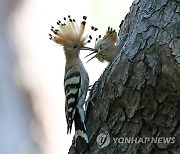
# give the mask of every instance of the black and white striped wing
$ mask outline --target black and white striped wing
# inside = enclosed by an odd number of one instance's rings
[[[74,117],[76,110],[76,106],[78,102],[79,88],[80,90],[81,84],[81,78],[80,69],[78,65],[74,65],[70,70],[69,69],[65,75],[64,81],[65,95],[66,99],[65,110],[66,114],[67,128],[67,133],[71,132],[72,126],[73,120],[74,122]]]

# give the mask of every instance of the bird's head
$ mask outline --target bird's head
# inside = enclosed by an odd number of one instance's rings
[[[72,54],[74,53],[79,54],[80,50],[89,50],[94,51],[94,49],[87,47],[85,47],[86,44],[90,42],[92,38],[90,34],[89,37],[86,35],[84,35],[85,28],[87,16],[83,16],[83,20],[82,20],[79,25],[74,18],[73,20],[69,15],[68,18],[65,18],[64,16],[64,23],[61,23],[61,21],[58,21],[57,24],[60,27],[57,29],[55,29],[52,25],[51,30],[54,34],[54,36],[51,34],[49,34],[50,38],[50,40],[52,40],[56,43],[61,45],[64,47],[65,53]]]
[[[113,53],[115,48],[115,44],[117,40],[117,35],[116,31],[109,27],[108,26],[108,31],[107,29],[106,33],[102,39],[100,39],[101,37],[100,35],[99,38],[98,37],[95,45],[95,51],[88,55],[86,57],[90,55],[95,53],[95,56],[94,56],[90,59],[88,61],[92,60],[93,58],[97,58],[100,62],[104,62],[105,61],[110,62],[112,61],[112,57],[114,57],[114,53]]]
[[[95,56],[100,62],[108,61],[109,63],[109,58],[111,57],[112,51],[113,51],[115,47],[114,43],[110,40],[100,40],[95,47],[95,48],[97,52]]]

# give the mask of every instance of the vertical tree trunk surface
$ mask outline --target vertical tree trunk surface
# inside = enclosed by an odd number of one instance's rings
[[[180,103],[180,0],[135,0],[130,9],[130,11],[126,16],[124,21],[120,24],[119,37],[119,42],[124,44],[117,58],[108,66],[99,79],[92,87],[88,101],[88,105],[86,113],[86,125],[90,142],[90,147],[87,153],[94,154],[130,154],[134,153],[139,154],[147,154],[151,153],[164,154],[169,153],[180,154],[180,127],[179,123]],[[144,144],[144,140],[138,143],[124,143],[122,137],[151,138]],[[165,137],[169,137],[170,143],[164,143]],[[153,137],[159,141],[151,142]],[[120,140],[115,142],[115,138]]]

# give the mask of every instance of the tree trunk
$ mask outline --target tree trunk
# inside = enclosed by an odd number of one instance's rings
[[[141,154],[155,153],[159,154],[164,153],[180,153],[180,127],[179,123],[180,95],[180,0],[135,0],[124,20],[120,25],[119,38],[119,42],[124,44],[117,58],[108,66],[99,79],[93,86],[90,93],[86,115],[86,125],[90,141],[88,153],[93,154],[117,154],[124,153],[129,154],[134,153]],[[128,143],[123,137],[134,138],[134,142]],[[165,143],[164,139],[169,139],[171,143]]]

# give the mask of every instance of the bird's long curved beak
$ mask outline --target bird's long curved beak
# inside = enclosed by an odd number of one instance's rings
[[[85,58],[93,54],[98,52],[96,49],[95,51],[89,54],[84,57]]]
[[[95,53],[98,53],[98,50],[88,47],[82,47],[81,50],[84,50],[95,51],[91,53],[84,57],[85,58]],[[91,57],[86,63],[90,61],[91,60],[97,56],[95,55],[96,56]]]
[[[89,59],[86,63],[87,63],[96,57],[96,55],[95,55]]]
[[[97,51],[95,49],[88,47],[83,47],[79,50],[86,50],[93,51]]]
[[[96,56],[98,52],[98,50],[95,50],[95,51],[85,56],[84,58],[86,58],[91,55],[94,54],[96,54],[94,56],[89,59],[86,63],[87,63],[96,57]]]

